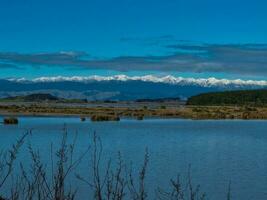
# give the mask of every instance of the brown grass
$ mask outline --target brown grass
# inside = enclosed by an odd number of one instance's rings
[[[22,106],[14,105],[4,106],[0,106],[0,113],[4,114],[27,115],[66,115],[77,116],[90,117],[94,121],[118,121],[120,117],[130,117],[137,118],[141,119],[141,116],[146,117],[174,118],[202,119],[267,119],[267,107],[231,106],[195,106],[173,107],[158,107],[154,108],[144,107],[89,107],[86,108],[82,107],[68,107],[52,106],[37,104],[34,104],[26,106],[24,105]]]

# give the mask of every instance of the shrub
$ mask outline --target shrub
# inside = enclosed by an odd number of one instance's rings
[[[91,121],[120,121],[120,117],[115,115],[94,115],[91,117]]]
[[[9,117],[11,118],[4,118],[4,123],[5,125],[14,124],[18,124],[18,119],[13,117]]]
[[[138,115],[137,118],[137,120],[143,120],[144,119],[144,115]]]
[[[166,109],[166,106],[163,105],[159,108],[163,109]]]

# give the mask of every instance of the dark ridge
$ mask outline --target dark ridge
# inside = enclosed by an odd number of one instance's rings
[[[205,93],[190,97],[187,102],[187,105],[206,105],[204,106],[212,105],[216,106],[227,105],[247,105],[260,106],[267,105],[267,90],[242,90],[237,91],[233,91],[217,92]]]
[[[35,94],[32,94],[24,96],[19,96],[3,98],[2,100],[5,101],[15,101],[32,102],[49,101],[57,101],[61,99],[50,94],[38,93]]]
[[[59,100],[59,98],[54,96],[50,94],[31,94],[24,97],[25,102],[26,101],[55,101]]]

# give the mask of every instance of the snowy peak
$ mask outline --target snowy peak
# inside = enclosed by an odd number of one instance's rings
[[[263,80],[248,80],[236,79],[232,80],[228,79],[218,79],[213,77],[209,78],[188,78],[171,76],[171,75],[161,77],[152,75],[138,76],[128,76],[121,74],[123,75],[105,76],[100,76],[96,75],[90,76],[77,76],[67,77],[63,76],[47,77],[41,77],[30,80],[24,78],[14,79],[8,79],[9,81],[20,82],[20,83],[27,82],[37,83],[60,82],[80,82],[85,83],[97,81],[97,82],[104,81],[120,81],[124,82],[129,81],[139,81],[157,83],[162,83],[176,85],[184,85],[182,86],[191,85],[195,85],[203,87],[229,87],[227,86],[236,87],[263,87],[267,86],[267,81]]]

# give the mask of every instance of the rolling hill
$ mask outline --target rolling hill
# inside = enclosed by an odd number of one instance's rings
[[[194,96],[190,97],[187,102],[187,105],[221,105],[249,105],[258,106],[267,105],[267,90],[244,90],[242,91],[234,91],[216,92],[201,94]]]

